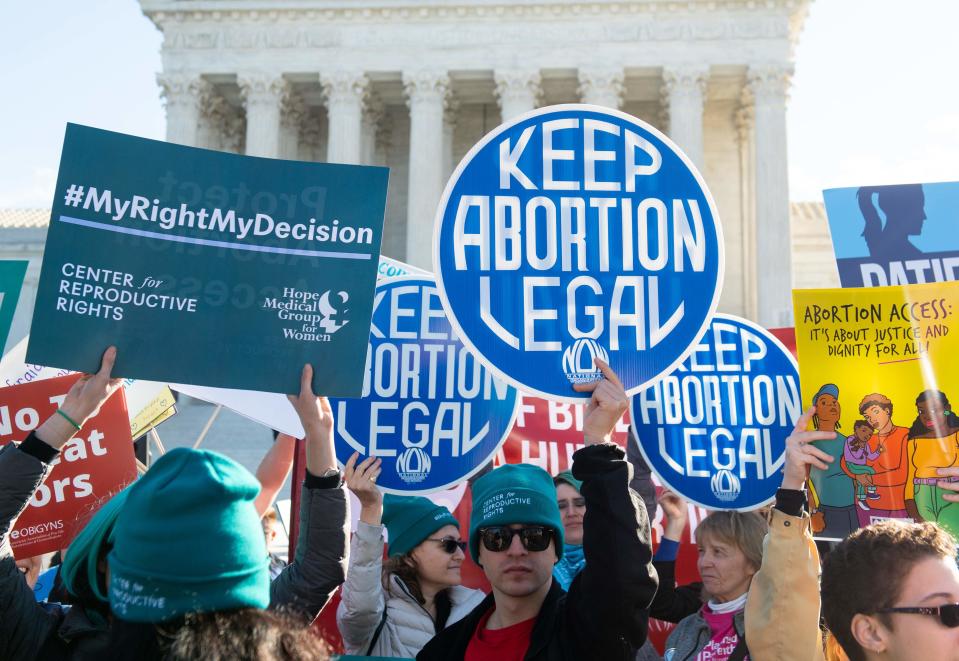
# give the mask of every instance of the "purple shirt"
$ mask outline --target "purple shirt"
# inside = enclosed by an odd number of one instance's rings
[[[853,448],[852,442],[856,439],[855,434],[848,437],[844,448],[844,457],[847,463],[852,463],[861,465],[865,464],[867,460],[873,461],[879,457],[881,453],[878,450],[870,452],[868,448],[868,443],[857,449]]]

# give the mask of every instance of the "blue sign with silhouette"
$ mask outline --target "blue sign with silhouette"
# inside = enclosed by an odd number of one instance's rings
[[[377,483],[386,493],[424,494],[455,486],[488,464],[509,433],[518,401],[517,391],[492,375],[457,338],[446,317],[432,277],[411,275],[380,280],[374,294],[372,322],[361,399],[330,399],[334,411],[337,460],[345,464],[353,453],[382,459],[382,472]]]
[[[823,192],[842,287],[863,287],[927,283],[959,280],[959,223],[956,218],[959,207],[959,182],[911,184],[832,189]]]
[[[637,392],[677,366],[706,329],[719,299],[723,269],[723,242],[715,204],[698,170],[666,136],[642,121],[616,110],[586,105],[564,105],[538,109],[496,128],[469,151],[450,179],[438,209],[434,237],[434,273],[454,330],[494,373],[525,392],[552,399],[578,401],[589,396],[570,387],[602,378],[594,358],[607,359],[630,393]]]
[[[630,415],[644,458],[663,484],[688,500],[706,508],[745,511],[755,509],[771,502],[781,482],[786,440],[803,410],[797,366],[792,354],[769,332],[745,319],[717,313],[709,329],[680,368],[632,398]]]

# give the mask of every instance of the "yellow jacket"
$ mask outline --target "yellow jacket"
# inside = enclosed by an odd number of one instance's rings
[[[754,661],[825,661],[820,626],[819,556],[812,535],[809,514],[795,518],[773,508],[769,532],[765,540],[762,567],[752,579],[745,608],[745,630],[750,659]]]

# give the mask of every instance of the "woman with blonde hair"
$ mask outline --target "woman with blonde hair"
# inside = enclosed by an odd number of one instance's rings
[[[667,639],[665,661],[706,658],[722,661],[747,658],[748,652],[746,645],[744,616],[746,601],[752,578],[762,566],[763,540],[768,530],[766,520],[756,512],[741,512],[716,511],[706,517],[695,530],[699,556],[697,566],[702,580],[705,603],[700,610],[682,620]]]

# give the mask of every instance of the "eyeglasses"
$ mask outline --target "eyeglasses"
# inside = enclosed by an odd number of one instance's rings
[[[465,553],[467,546],[467,542],[453,539],[454,538],[427,538],[428,541],[433,541],[438,542],[441,546],[443,551],[451,555],[455,553],[457,549]]]
[[[578,497],[571,500],[563,499],[557,501],[558,508],[562,511],[567,509],[571,507],[582,508],[586,508],[586,503],[585,498]]]
[[[511,545],[514,535],[519,535],[523,547],[529,552],[540,552],[547,549],[553,536],[553,529],[543,526],[525,526],[516,529],[505,526],[494,526],[487,528],[481,528],[479,532],[483,546],[490,552],[502,552],[507,550]]]
[[[879,610],[878,613],[901,613],[931,615],[937,616],[942,624],[949,628],[954,628],[959,627],[959,603],[954,604],[947,604],[936,607],[890,607]]]

